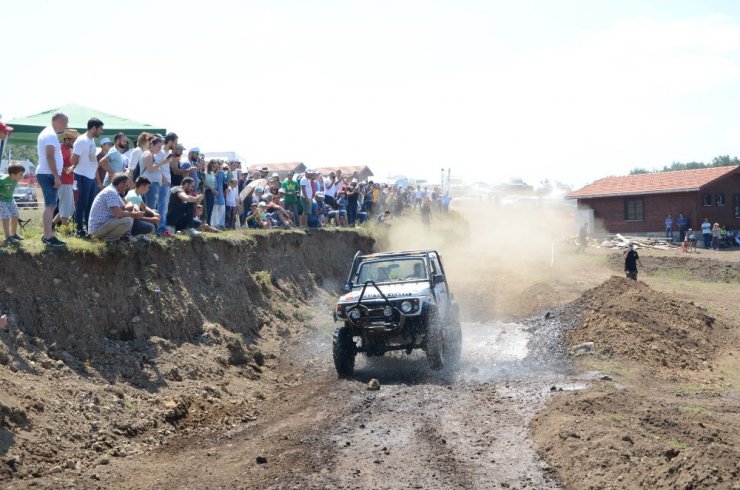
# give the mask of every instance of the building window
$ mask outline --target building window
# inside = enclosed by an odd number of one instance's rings
[[[625,221],[644,221],[644,206],[643,199],[625,199]]]
[[[710,206],[712,205],[712,201],[711,194],[709,193],[705,193],[702,198],[703,206]]]
[[[723,193],[717,193],[716,196],[716,206],[724,206],[725,204],[725,197]]]
[[[734,214],[735,218],[740,218],[740,195],[736,194],[735,196],[734,194],[734,210],[735,210]]]

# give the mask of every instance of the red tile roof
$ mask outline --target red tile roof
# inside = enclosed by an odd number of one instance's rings
[[[306,168],[305,164],[301,162],[293,162],[289,163],[273,163],[255,164],[250,166],[248,170],[254,170],[260,168],[266,167],[270,172],[291,171],[303,172]]]
[[[617,177],[609,177],[598,180],[582,188],[568,194],[565,198],[576,199],[628,195],[634,195],[697,191],[706,185],[718,179],[737,171],[740,166],[725,166],[681,171],[648,173]]]

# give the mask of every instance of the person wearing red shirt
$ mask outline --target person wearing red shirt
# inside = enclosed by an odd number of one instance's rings
[[[58,191],[58,212],[52,222],[53,226],[59,223],[66,225],[74,214],[75,207],[74,190],[74,179],[73,170],[71,162],[72,150],[73,145],[79,134],[75,129],[68,129],[61,135],[62,141],[61,149],[63,162],[63,168],[60,177],[61,185]]]

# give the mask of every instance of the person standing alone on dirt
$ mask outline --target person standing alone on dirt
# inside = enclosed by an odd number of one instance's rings
[[[588,224],[584,222],[579,231],[578,238],[579,246],[576,252],[584,252],[586,248],[587,244],[587,230]]]
[[[625,273],[627,278],[632,279],[636,281],[638,273],[637,264],[639,263],[640,267],[644,267],[640,260],[639,256],[636,250],[634,244],[630,244],[629,249],[624,252],[625,258]]]

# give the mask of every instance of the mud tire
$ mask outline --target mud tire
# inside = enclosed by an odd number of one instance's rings
[[[436,314],[431,315],[428,321],[428,334],[426,352],[428,363],[433,370],[454,370],[457,366],[460,360],[462,339],[460,323],[457,314],[456,305],[449,317],[442,322]]]
[[[347,378],[352,377],[355,365],[356,350],[356,346],[352,338],[350,330],[346,327],[336,328],[333,337],[333,357],[336,371],[340,378]]]

